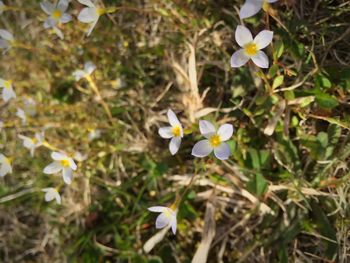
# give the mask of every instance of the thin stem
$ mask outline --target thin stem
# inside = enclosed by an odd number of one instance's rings
[[[107,103],[106,103],[101,95],[99,90],[97,86],[89,74],[88,76],[87,74],[86,78],[90,85],[92,89],[95,93],[100,101],[108,117],[112,125],[113,121],[113,118],[111,112]]]

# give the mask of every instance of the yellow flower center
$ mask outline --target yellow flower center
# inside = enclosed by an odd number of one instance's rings
[[[10,80],[4,82],[4,87],[8,89],[10,89],[12,84],[12,81]]]
[[[270,5],[267,0],[266,0],[263,2],[262,8],[266,13],[269,9]]]
[[[165,213],[165,216],[169,218],[170,217],[172,216],[169,210],[165,210],[164,215]]]
[[[96,8],[96,13],[100,16],[106,13],[106,9],[102,8]]]
[[[210,145],[214,148],[219,146],[221,143],[221,139],[219,135],[214,135],[210,137],[209,141]]]
[[[176,126],[172,128],[172,132],[175,137],[179,137],[181,134],[181,130],[179,126]]]
[[[69,165],[69,161],[66,159],[60,161],[62,166],[64,167],[68,167]]]
[[[5,156],[4,161],[5,163],[9,165],[11,165],[11,164],[13,160],[13,158],[9,157],[6,158]]]
[[[252,56],[256,55],[258,51],[257,46],[254,42],[251,42],[247,44],[244,47],[245,53],[250,56]]]
[[[63,13],[59,10],[57,9],[52,12],[52,17],[57,20],[61,18],[62,14]]]

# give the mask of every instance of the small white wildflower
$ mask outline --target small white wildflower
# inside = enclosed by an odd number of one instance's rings
[[[69,1],[65,0],[60,0],[55,4],[53,4],[47,1],[44,1],[40,3],[40,5],[42,9],[49,17],[45,20],[44,25],[44,29],[53,28],[56,34],[62,39],[64,39],[62,31],[56,27],[60,23],[64,24],[69,22],[73,19],[72,18],[70,14],[66,13],[67,8],[68,10]]]
[[[11,159],[2,154],[0,154],[0,177],[2,177],[9,173],[12,173]]]
[[[259,12],[263,7],[264,10],[268,10],[270,2],[271,3],[273,3],[279,1],[277,0],[246,0],[246,1],[240,10],[240,18],[243,19],[253,16]]]
[[[101,137],[101,130],[97,129],[93,129],[89,131],[88,137],[89,141],[92,141]]]
[[[73,76],[75,77],[76,81],[80,81],[79,80],[88,76],[91,75],[96,68],[96,67],[97,66],[90,61],[84,64],[84,69],[82,70],[79,69],[73,72]]]
[[[0,78],[0,87],[3,88],[2,93],[2,97],[5,102],[9,101],[12,98],[16,98],[16,95],[13,89],[12,84],[12,80],[5,80]]]
[[[22,120],[22,124],[26,124],[26,122],[27,118],[25,113],[21,108],[17,108],[16,116],[20,118]]]
[[[97,7],[94,2],[90,0],[79,0],[77,1],[84,5],[88,7],[86,7],[82,9],[78,16],[78,20],[82,22],[82,23],[86,23],[90,24],[90,26],[87,32],[87,36],[89,36],[97,23],[99,19],[99,17],[105,13],[105,9]]]
[[[74,153],[74,159],[78,161],[78,162],[82,162],[86,160],[88,157],[88,155],[86,154],[82,154],[82,153],[78,151]]]
[[[42,133],[35,133],[35,137],[33,138],[28,137],[23,135],[18,135],[19,138],[23,140],[23,146],[28,149],[29,149],[31,156],[34,156],[34,152],[36,148],[40,147],[43,143],[44,139],[44,134]]]
[[[228,159],[231,153],[229,146],[225,141],[229,140],[233,133],[233,126],[230,124],[225,124],[221,125],[217,131],[212,123],[208,121],[202,120],[198,122],[199,124],[200,131],[203,136],[207,138],[196,143],[192,150],[192,155],[198,157],[204,157],[209,155],[213,150],[216,157],[221,160],[225,160]]]
[[[167,111],[168,120],[171,126],[163,127],[159,128],[158,132],[161,137],[164,138],[168,139],[172,138],[169,144],[169,149],[172,155],[175,155],[179,149],[183,135],[183,130],[182,126],[175,113],[170,109]]]
[[[48,202],[49,202],[55,199],[57,204],[61,205],[61,197],[58,191],[54,188],[50,188],[52,187],[48,188],[43,188],[42,191],[45,192],[45,201]]]
[[[8,31],[4,29],[0,29],[0,49],[4,49],[2,50],[6,51],[11,48],[15,41],[15,40],[12,34]]]
[[[176,234],[177,224],[177,217],[176,219],[177,214],[177,210],[173,210],[172,208],[160,206],[154,206],[147,209],[152,212],[155,212],[162,213],[157,217],[156,222],[156,229],[160,229],[170,225],[173,233],[174,235]]]
[[[51,157],[55,161],[45,167],[43,171],[46,174],[54,174],[59,172],[62,171],[63,179],[66,184],[71,184],[72,179],[73,175],[73,170],[75,171],[77,168],[77,166],[72,158],[68,157],[66,154],[57,152],[52,152]]]
[[[269,45],[272,41],[273,37],[273,31],[263,30],[253,39],[252,35],[248,28],[240,25],[236,28],[235,34],[235,38],[238,45],[243,48],[234,53],[231,58],[231,67],[235,67],[234,68],[242,66],[247,63],[250,58],[258,67],[263,68],[269,68],[269,60],[266,54],[261,50]]]

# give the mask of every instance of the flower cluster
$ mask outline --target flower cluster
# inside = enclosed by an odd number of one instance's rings
[[[268,30],[264,30],[259,33],[253,38],[252,34],[248,28],[242,25],[238,25],[235,31],[235,39],[237,43],[241,48],[232,55],[230,62],[232,68],[240,67],[244,65],[251,59],[257,67],[264,68],[269,68],[269,61],[268,56],[261,50],[268,46],[272,41],[274,33]],[[205,120],[199,120],[199,129],[201,134],[205,139],[199,141],[193,146],[191,154],[196,157],[202,158],[207,156],[214,152],[215,157],[221,160],[227,160],[231,153],[229,145],[226,142],[233,136],[233,126],[230,124],[223,124],[217,130],[211,122]],[[170,126],[163,127],[159,128],[158,132],[161,137],[166,139],[170,139],[169,148],[171,154],[175,155],[178,151],[181,145],[181,141],[184,136],[183,128],[175,113],[169,109],[167,113],[168,119]],[[167,227],[171,227],[173,233],[176,234],[176,223],[177,205],[172,205],[171,207],[155,206],[148,208],[148,211],[162,213],[157,217],[156,224],[157,229]],[[243,19],[250,17],[258,13],[261,8],[268,12],[270,7],[269,4],[278,0],[246,0],[240,11],[240,18]]]

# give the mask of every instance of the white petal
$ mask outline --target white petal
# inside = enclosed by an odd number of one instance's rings
[[[2,163],[0,169],[0,177],[2,177],[9,173],[12,173],[12,166],[10,164],[6,163]]]
[[[53,174],[58,173],[61,169],[62,171],[62,167],[60,163],[58,162],[53,162],[51,163],[44,168],[43,173],[48,174]]]
[[[13,35],[8,31],[3,29],[0,29],[0,37],[8,41],[13,41],[14,39]]]
[[[224,124],[220,126],[217,133],[220,137],[220,138],[222,141],[226,141],[230,139],[233,133],[233,126],[230,124]]]
[[[55,197],[55,193],[52,191],[50,190],[46,192],[45,197],[45,201],[48,202],[52,201]]]
[[[47,1],[42,2],[40,4],[41,8],[46,14],[50,15],[54,10],[54,5],[51,3]]]
[[[98,21],[99,17],[99,15],[93,23],[92,22],[87,32],[87,36],[89,36],[92,32]]]
[[[214,126],[211,122],[204,120],[200,120],[199,123],[199,128],[201,133],[204,137],[208,138],[214,133],[216,133],[216,130]]]
[[[176,115],[170,108],[167,113],[168,120],[171,126],[179,126],[177,125],[181,126],[181,124]]]
[[[269,61],[267,56],[263,51],[259,50],[257,54],[251,58],[256,65],[261,68],[268,68],[269,66]]]
[[[58,152],[52,152],[51,154],[51,158],[58,161],[63,160],[68,158],[65,154]]]
[[[174,235],[176,234],[177,225],[177,221],[176,214],[172,219],[171,224],[171,228]]]
[[[56,199],[56,203],[59,204],[61,204],[61,199],[60,195],[56,189],[51,187],[49,188],[43,188],[42,191],[46,193],[45,196],[45,201],[47,201],[48,202],[54,200],[52,199]]]
[[[90,7],[94,7],[95,6],[93,2],[89,0],[78,0],[78,2],[82,4]]]
[[[230,63],[232,68],[235,68],[240,67],[247,63],[250,58],[245,54],[244,49],[239,49],[241,50],[236,51],[231,57]]]
[[[221,143],[221,145],[215,148],[214,149],[214,153],[217,158],[221,160],[225,160],[228,159],[231,153],[229,146],[227,143]]]
[[[10,46],[9,42],[7,40],[1,39],[0,40],[0,48],[3,49],[7,50]]]
[[[60,205],[61,203],[61,197],[59,193],[57,192],[56,196],[55,194],[56,203]]]
[[[59,38],[63,40],[64,38],[64,36],[62,32],[59,28],[55,27],[53,27],[53,29],[56,34]]]
[[[58,22],[54,19],[50,17],[51,18],[46,19],[44,23],[44,28],[46,29],[55,27],[55,26],[57,23]]]
[[[72,179],[73,175],[73,172],[71,168],[69,167],[65,167],[64,169],[63,167],[62,173],[64,182],[67,184],[71,184]]]
[[[4,88],[2,94],[3,100],[6,102],[10,100],[12,98],[16,98],[16,95],[13,89],[11,88]]]
[[[7,159],[5,155],[4,157],[4,155],[0,153],[0,163],[2,163]]]
[[[240,10],[240,19],[244,19],[252,16],[258,13],[262,7],[263,1],[261,0],[246,0],[246,1]]]
[[[257,46],[257,49],[262,49],[269,45],[272,41],[274,32],[267,30],[263,30],[254,38],[254,42]]]
[[[92,7],[87,7],[82,9],[78,16],[78,20],[84,23],[90,23],[95,22],[98,18],[98,16],[96,8]]]
[[[179,148],[181,144],[181,137],[173,137],[170,142],[169,145],[169,149],[172,155],[175,155],[179,149]]]
[[[74,76],[76,81],[78,81],[84,77],[85,77],[86,73],[85,71],[81,70],[77,70],[73,72],[73,76]]]
[[[44,136],[45,138],[44,133],[45,132],[41,132],[39,133],[35,133],[35,137],[37,140],[38,141],[36,145],[41,145],[44,140]]]
[[[72,20],[72,16],[70,14],[64,13],[61,18],[60,21],[60,22],[65,23],[67,23],[71,21]]]
[[[167,207],[161,206],[152,206],[154,207],[149,207],[148,210],[152,212],[157,212],[161,213],[167,210]]]
[[[235,32],[235,38],[237,43],[242,47],[243,47],[247,44],[253,41],[253,38],[251,33],[249,29],[244,26],[240,25],[238,25]]]
[[[171,218],[164,213],[162,213],[157,217],[156,222],[156,228],[159,229],[164,227],[168,225],[169,225],[170,221]]]
[[[89,75],[93,73],[93,72],[96,68],[96,66],[93,62],[89,61],[90,62],[86,62],[84,65],[84,70],[88,75],[89,73]]]
[[[68,8],[69,2],[66,0],[60,0],[57,5],[57,7],[63,14]]]
[[[68,158],[70,168],[75,171],[77,168],[77,166],[72,158]]]
[[[210,144],[208,140],[202,140],[198,142],[194,145],[194,146],[192,150],[192,155],[196,157],[203,157],[207,156],[211,153],[213,149]]]
[[[162,138],[167,138],[165,139],[172,138],[174,136],[172,131],[172,127],[168,126],[169,127],[163,127],[159,128],[158,133]]]

